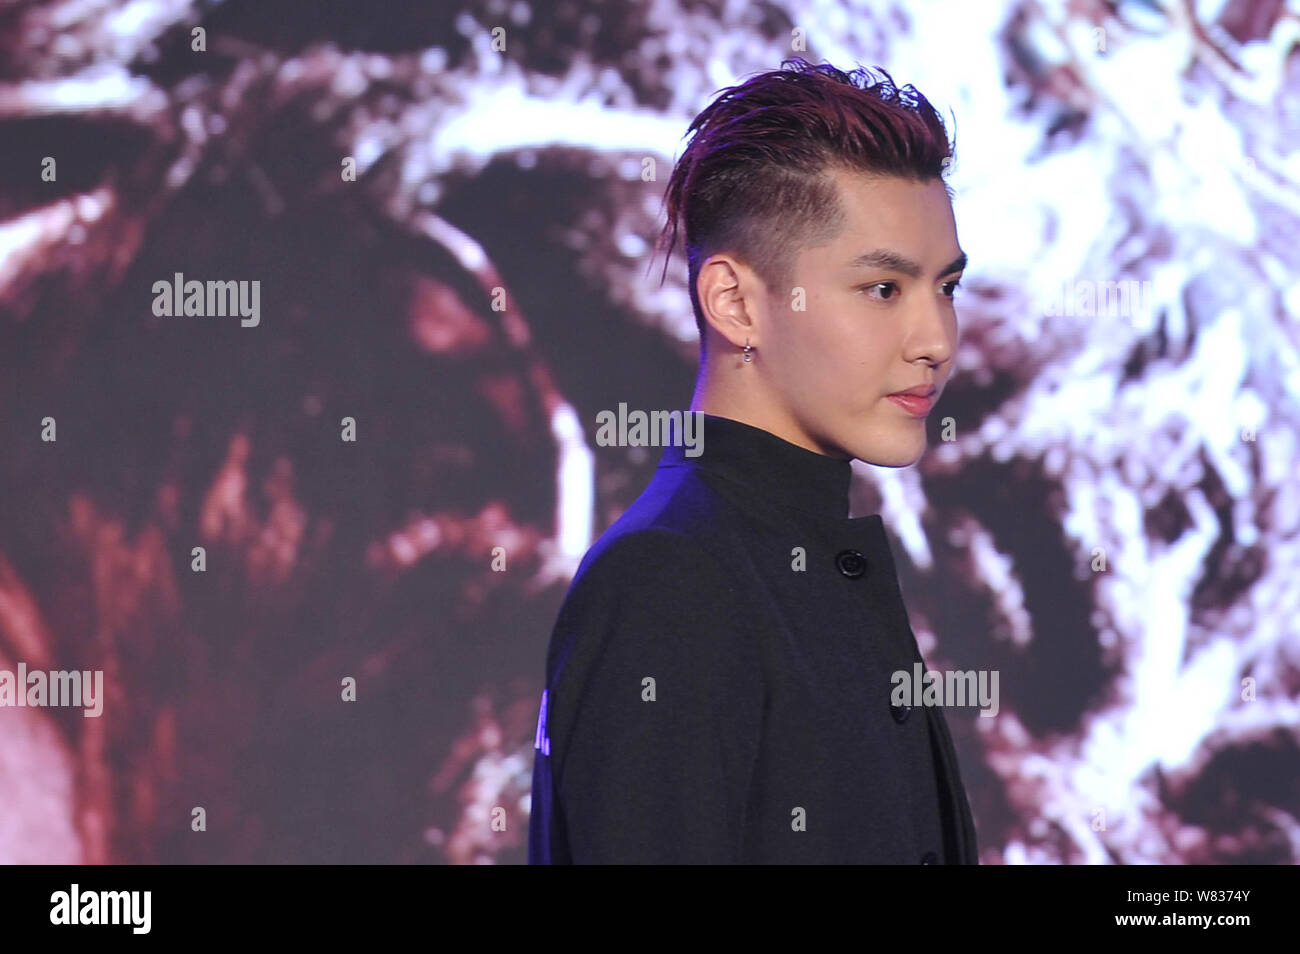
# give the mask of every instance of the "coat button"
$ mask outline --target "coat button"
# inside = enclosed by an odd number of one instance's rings
[[[907,705],[895,706],[891,705],[891,715],[897,723],[901,724],[907,720],[910,714],[911,706]]]
[[[866,561],[863,555],[857,550],[844,550],[836,555],[836,563],[841,573],[846,577],[855,578],[861,577],[866,572]]]
[[[922,857],[920,863],[924,865],[937,864],[938,862],[938,856],[933,852],[926,852]]]

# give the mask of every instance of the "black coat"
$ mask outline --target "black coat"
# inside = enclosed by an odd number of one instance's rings
[[[535,746],[529,863],[979,863],[974,826],[942,709],[931,706],[892,708],[890,674],[922,661],[904,606],[881,516],[847,518],[851,463],[821,455],[742,422],[704,414],[702,455],[692,458],[682,446],[667,446],[649,487],[588,551],[566,595],[551,637]]]

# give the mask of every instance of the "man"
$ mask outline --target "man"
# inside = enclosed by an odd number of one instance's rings
[[[568,592],[551,637],[536,743],[530,841],[531,863],[979,863],[974,828],[943,713],[935,707],[891,706],[892,674],[922,662],[901,597],[890,547],[879,515],[849,518],[851,459],[898,468],[915,462],[926,448],[925,417],[952,373],[958,326],[952,296],[965,265],[942,172],[951,151],[942,122],[924,97],[891,81],[794,60],[728,90],[700,114],[667,189],[669,254],[682,220],[702,359],[691,410],[703,416],[703,451],[696,457],[679,444],[667,446],[651,485],[588,552]]]

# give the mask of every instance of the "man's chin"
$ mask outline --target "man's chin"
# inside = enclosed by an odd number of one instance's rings
[[[916,463],[924,455],[927,445],[923,435],[920,441],[901,441],[887,445],[876,445],[864,449],[857,459],[876,466],[898,468],[906,467]]]

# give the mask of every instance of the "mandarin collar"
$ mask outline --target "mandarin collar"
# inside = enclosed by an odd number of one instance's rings
[[[728,480],[771,505],[793,509],[834,521],[848,521],[850,505],[849,496],[852,472],[850,459],[824,455],[792,443],[766,430],[737,420],[699,412],[699,427],[687,431],[697,446],[687,447],[682,439],[675,439],[665,447],[659,467],[694,467]],[[699,450],[697,457],[689,454]]]

